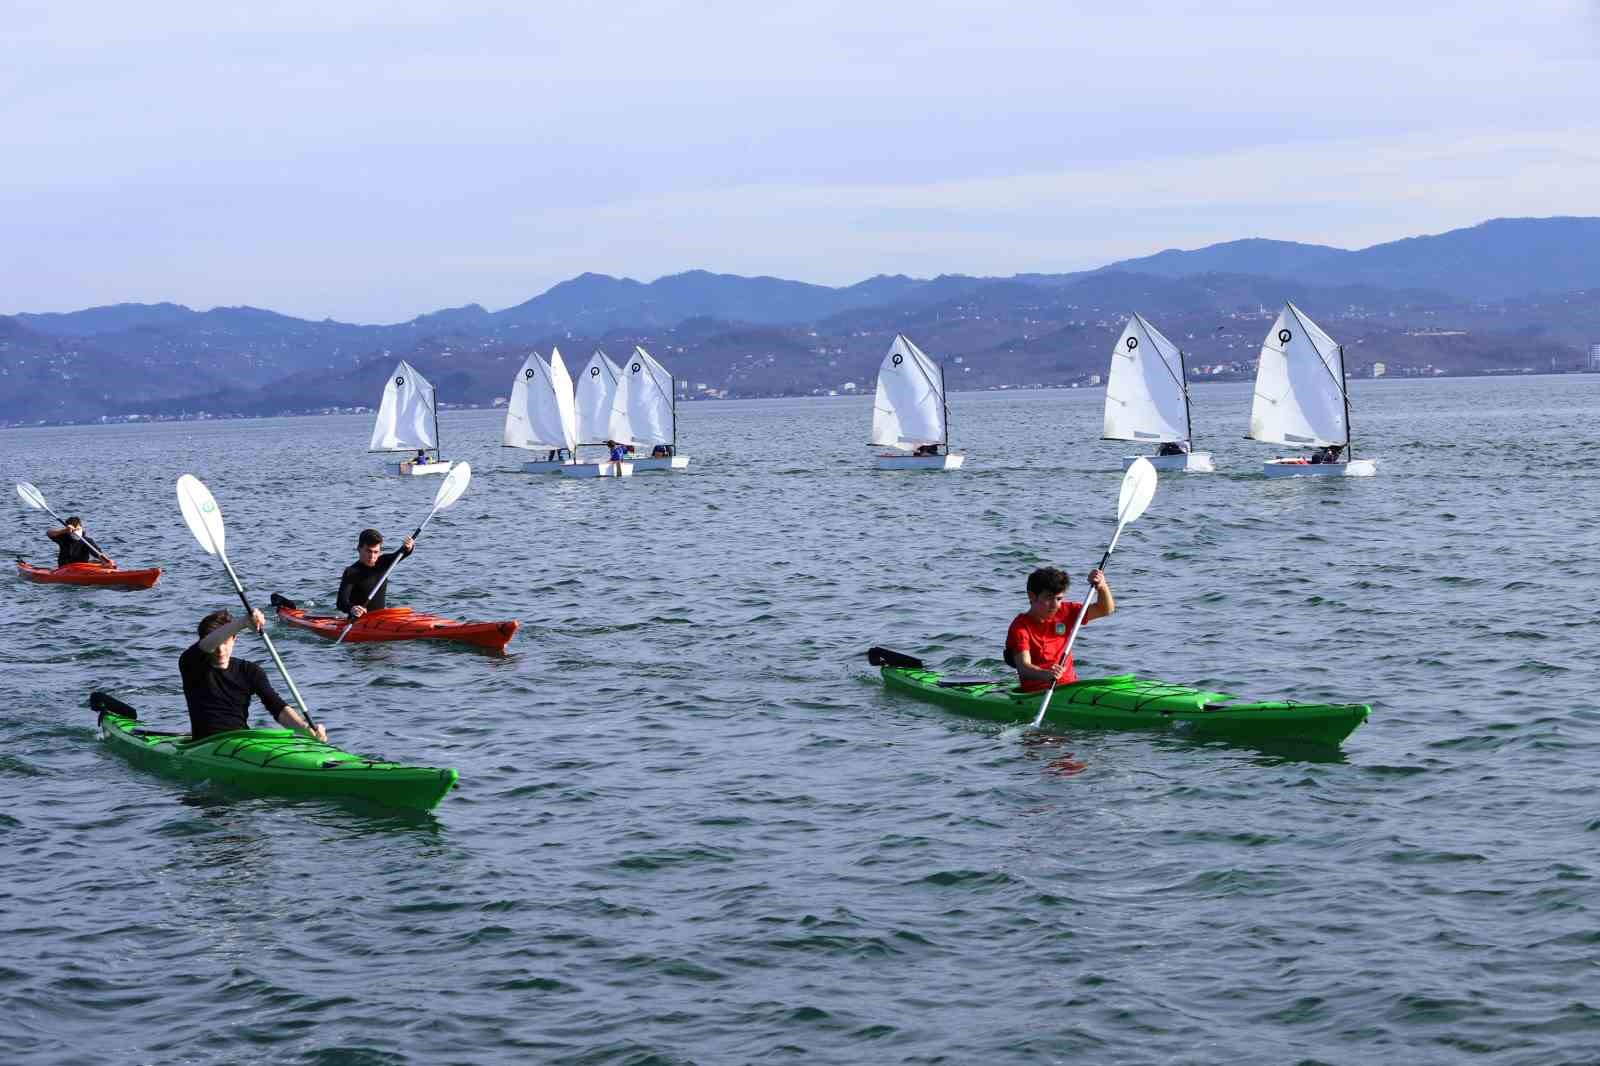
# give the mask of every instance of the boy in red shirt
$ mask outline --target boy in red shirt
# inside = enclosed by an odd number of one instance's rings
[[[1079,602],[1068,602],[1065,595],[1071,578],[1063,571],[1052,566],[1033,571],[1026,580],[1030,607],[1011,621],[1006,640],[1006,659],[1017,671],[1021,689],[1028,692],[1043,691],[1055,683],[1070,683],[1076,680],[1071,656],[1061,657],[1074,621],[1084,606]],[[1083,624],[1115,613],[1114,599],[1102,571],[1095,569],[1089,572],[1088,581],[1096,593],[1095,601],[1084,614]]]

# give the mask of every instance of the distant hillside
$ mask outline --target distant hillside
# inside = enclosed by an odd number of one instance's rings
[[[1190,251],[1171,250],[1107,265],[1106,270],[1180,277],[1219,272],[1246,273],[1322,285],[1359,284],[1391,289],[1422,289],[1445,293],[1461,302],[1505,299],[1600,287],[1600,218],[1557,217],[1549,218],[1495,219],[1469,228],[1385,243],[1356,251],[1264,239],[1237,240]]]
[[[406,357],[434,380],[445,404],[488,404],[509,392],[509,378],[526,354],[558,345],[575,368],[599,345],[618,357],[641,343],[671,368],[690,395],[784,395],[866,388],[895,331],[904,331],[944,364],[954,389],[1088,382],[1104,370],[1107,349],[1131,309],[1143,312],[1184,348],[1205,377],[1249,375],[1263,331],[1286,298],[1302,306],[1343,344],[1354,371],[1382,362],[1391,373],[1480,373],[1578,367],[1600,332],[1600,218],[1501,219],[1463,230],[1393,242],[1358,251],[1256,239],[1163,253],[1090,271],[1000,278],[948,275],[927,279],[885,274],[839,288],[779,279],[691,271],[646,282],[589,273],[570,279],[514,307],[492,312],[476,304],[424,313],[407,322],[378,326],[308,321],[249,306],[196,311],[176,304],[124,304],[67,313],[0,316],[0,422],[60,421],[138,415],[259,414],[372,405],[393,362]]]

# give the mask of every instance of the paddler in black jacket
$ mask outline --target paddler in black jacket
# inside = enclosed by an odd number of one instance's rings
[[[238,633],[247,627],[263,632],[266,619],[258,609],[248,618],[234,619],[225,609],[207,615],[197,624],[199,640],[183,652],[178,662],[190,718],[192,739],[198,740],[216,733],[248,728],[248,713],[251,696],[257,696],[280,725],[312,734],[319,740],[326,741],[326,731],[320,723],[311,731],[304,717],[273,690],[262,668],[256,663],[231,657]]]
[[[57,568],[77,563],[92,562],[103,557],[108,565],[115,566],[95,542],[83,532],[81,519],[77,516],[68,516],[61,527],[48,530],[45,535],[54,542],[58,549]]]
[[[361,532],[358,539],[358,561],[343,570],[337,598],[337,609],[354,619],[358,619],[368,612],[384,609],[388,582],[374,594],[374,589],[395,561],[410,554],[414,547],[414,540],[409,536],[404,539],[400,551],[381,553],[383,541],[381,533],[369,527]]]

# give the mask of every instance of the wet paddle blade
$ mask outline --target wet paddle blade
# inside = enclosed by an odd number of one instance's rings
[[[204,550],[211,555],[225,555],[225,531],[220,511],[211,493],[203,483],[191,474],[184,474],[177,480],[176,491],[183,517],[191,532]]]
[[[16,492],[24,504],[35,510],[48,510],[48,504],[38,489],[30,483],[23,482],[16,484]]]
[[[471,479],[471,466],[466,461],[454,464],[437,491],[434,503],[434,511],[447,508],[457,501],[465,491]]]
[[[1138,519],[1147,509],[1155,494],[1158,478],[1155,468],[1147,459],[1140,457],[1130,466],[1121,486],[1118,508],[1118,524],[1124,525]]]

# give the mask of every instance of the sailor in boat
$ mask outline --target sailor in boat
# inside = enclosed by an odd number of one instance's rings
[[[548,450],[546,462],[555,462],[559,461],[564,462],[570,457],[568,451],[564,446]]]
[[[258,697],[277,722],[286,728],[297,729],[326,742],[326,731],[320,723],[312,730],[302,715],[274,691],[258,663],[231,657],[238,633],[247,627],[263,633],[266,622],[261,610],[253,610],[248,617],[235,619],[224,609],[202,617],[197,627],[199,639],[182,653],[178,663],[194,741],[217,733],[248,728],[248,710],[252,695]]]
[[[412,466],[418,466],[427,465],[429,461],[427,449],[419,448],[416,455],[411,461]]]
[[[70,516],[65,519],[63,526],[48,530],[45,535],[56,544],[58,550],[57,567],[96,561],[95,551],[100,551],[98,544],[84,534],[80,516]],[[107,556],[106,563],[111,566],[116,566]]]
[[[1160,457],[1167,456],[1179,456],[1188,454],[1189,446],[1187,442],[1172,441],[1161,443],[1156,454]]]
[[[1344,446],[1331,445],[1314,451],[1309,460],[1310,464],[1328,464],[1340,462],[1340,456]]]
[[[608,461],[617,464],[616,474],[621,475],[621,465],[628,457],[628,447],[609,439],[605,442],[608,449]]]
[[[1096,569],[1089,571],[1088,580],[1097,593],[1095,602],[1085,611],[1082,603],[1065,599],[1070,579],[1064,571],[1053,567],[1036,569],[1027,579],[1028,610],[1017,615],[1008,629],[1005,647],[1005,660],[1017,671],[1020,689],[1025,692],[1042,692],[1055,683],[1071,683],[1077,679],[1070,654],[1063,659],[1062,655],[1077,616],[1083,611],[1083,624],[1111,615],[1115,609],[1114,598],[1102,571]]]
[[[374,589],[394,562],[412,553],[414,540],[409,535],[403,540],[401,550],[382,554],[383,537],[377,529],[368,528],[361,532],[358,539],[358,560],[343,570],[336,602],[337,609],[346,614],[354,621],[369,612],[383,609],[389,587],[387,581],[374,593]]]
[[[939,453],[937,444],[926,444],[920,445],[912,452],[913,456],[921,457],[930,456],[937,456]]]
[[[667,445],[659,443],[653,446],[651,454],[651,459],[670,458],[670,451]]]

